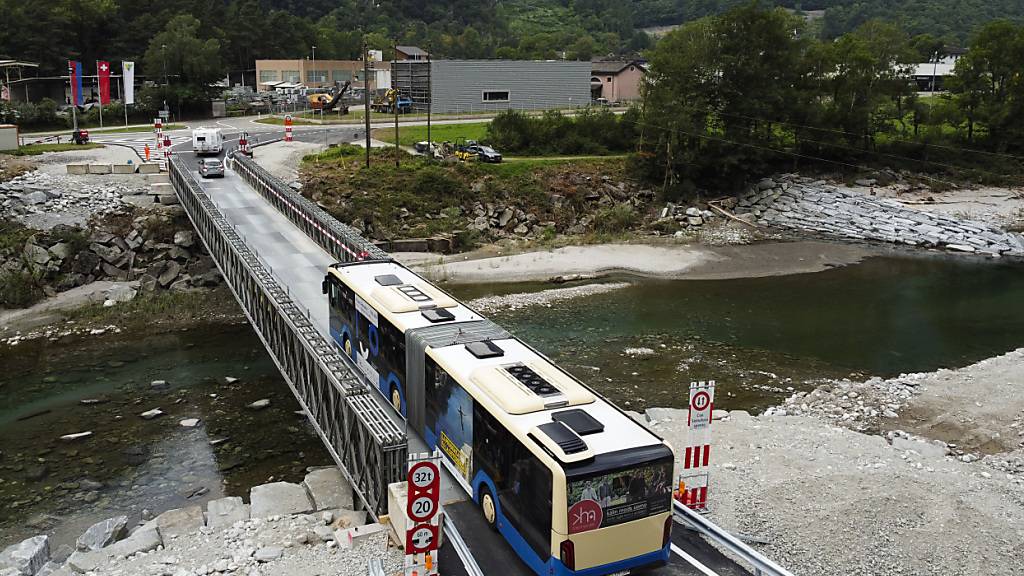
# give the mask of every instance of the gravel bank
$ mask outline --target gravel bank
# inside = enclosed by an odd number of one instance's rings
[[[629,283],[610,283],[606,284],[592,284],[563,288],[548,289],[537,292],[489,296],[477,298],[466,304],[480,313],[490,313],[498,311],[510,311],[532,306],[550,306],[555,303],[575,298],[605,293],[627,287]]]
[[[833,267],[855,263],[880,252],[872,247],[817,241],[798,241],[794,242],[772,242],[747,245],[710,247],[671,243],[655,244],[614,244],[571,246],[550,250],[508,254],[504,255],[491,250],[449,256],[405,253],[393,254],[397,259],[433,280],[454,283],[495,283],[563,280],[567,278],[592,277],[616,273],[627,273],[648,277],[701,280],[758,277],[817,272]]]
[[[756,547],[798,575],[829,576],[891,575],[938,576],[986,574],[993,576],[1019,575],[1024,544],[1024,485],[983,463],[966,463],[950,457],[895,448],[880,436],[861,434],[808,416],[750,416],[739,410],[713,425],[711,519],[725,528],[768,541]],[[677,447],[686,445],[686,413],[678,410],[652,409],[646,414],[657,421],[652,427]]]

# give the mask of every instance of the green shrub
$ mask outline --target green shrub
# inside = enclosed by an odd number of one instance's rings
[[[626,232],[632,229],[636,224],[638,220],[638,216],[629,204],[620,204],[613,207],[602,208],[594,214],[594,230],[600,233],[616,234]]]
[[[25,308],[41,300],[45,295],[37,277],[28,271],[17,271],[8,273],[0,277],[0,307],[9,308]]]

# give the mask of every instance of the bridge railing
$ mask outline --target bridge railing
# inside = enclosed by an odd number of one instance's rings
[[[286,184],[250,158],[242,154],[232,154],[233,168],[245,181],[314,241],[340,262],[347,262],[367,260],[389,260],[388,254],[361,236],[357,230],[338,221],[313,202],[299,194]]]
[[[333,346],[326,340],[224,217],[181,160],[175,157],[170,163],[169,176],[183,207],[249,320],[330,453],[369,511],[376,515],[383,513],[387,505],[387,485],[404,479],[408,441],[404,433],[369,395],[369,390],[351,371]]]

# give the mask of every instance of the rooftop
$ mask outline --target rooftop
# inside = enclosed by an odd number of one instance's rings
[[[420,48],[415,46],[396,46],[396,50],[410,56],[426,56],[429,54]]]

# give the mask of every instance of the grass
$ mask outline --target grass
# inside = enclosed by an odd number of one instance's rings
[[[459,137],[479,141],[485,139],[487,135],[488,122],[481,122],[477,123],[451,124],[435,125],[431,127],[430,134],[431,140],[438,142],[448,141],[453,142]],[[425,141],[427,137],[427,126],[410,126],[403,128],[399,127],[399,144],[405,146],[411,146],[420,141]],[[373,131],[372,136],[378,140],[394,143],[394,128],[384,128]]]
[[[284,125],[284,119],[276,117],[266,117],[254,121],[258,123],[274,125]],[[317,123],[304,120],[300,118],[293,118],[293,125],[306,125],[310,126],[315,125],[320,125]]]
[[[182,292],[162,291],[142,293],[133,300],[110,307],[104,307],[100,304],[77,309],[65,313],[66,318],[79,324],[94,325],[106,325],[113,324],[125,329],[151,329],[158,327],[165,329],[191,326],[202,322],[217,321],[236,321],[245,319],[231,292],[225,287],[220,287],[212,291],[194,292]]]
[[[105,147],[101,144],[95,143],[91,143],[79,145],[72,143],[64,143],[60,144],[35,144],[24,146],[20,146],[16,151],[8,152],[12,155],[17,156],[26,156],[37,155],[49,152],[57,152],[81,150],[100,148]]]
[[[105,128],[101,129],[97,128],[87,128],[92,133],[98,133],[102,134],[115,133],[126,133],[149,132],[153,130],[152,126],[147,127],[125,127],[110,129]],[[182,124],[167,124],[162,127],[163,131],[169,131],[187,129],[189,126]]]

